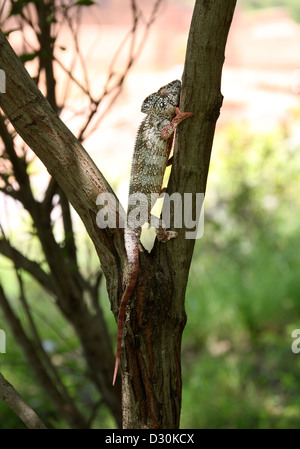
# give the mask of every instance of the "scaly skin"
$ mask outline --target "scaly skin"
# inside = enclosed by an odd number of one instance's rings
[[[136,284],[139,268],[139,241],[142,225],[149,220],[152,207],[162,191],[163,178],[170,154],[175,129],[181,121],[193,115],[189,112],[180,112],[178,107],[182,82],[176,80],[164,86],[144,100],[141,110],[147,114],[138,131],[132,162],[130,183],[129,196],[140,193],[146,195],[147,201],[148,217],[136,226],[130,226],[129,219],[124,234],[127,259],[127,281],[125,290],[122,297],[119,310],[118,321],[117,352],[113,380],[113,386],[116,379],[120,357],[124,321],[126,309]],[[177,236],[177,232],[165,230],[161,221],[156,233],[159,241],[165,242]],[[135,205],[129,203],[127,214],[128,218]]]

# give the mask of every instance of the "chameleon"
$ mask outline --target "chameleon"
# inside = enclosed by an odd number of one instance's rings
[[[169,157],[171,151],[174,133],[179,123],[194,114],[190,112],[181,112],[178,107],[181,89],[181,81],[175,80],[162,87],[156,92],[150,95],[143,101],[141,110],[146,116],[138,129],[132,161],[129,189],[129,197],[127,213],[127,222],[124,232],[124,239],[127,261],[127,283],[120,304],[118,316],[117,347],[113,380],[113,385],[115,384],[120,358],[124,322],[126,309],[135,287],[139,269],[139,242],[142,225],[151,219],[151,211],[157,199],[164,191],[162,187],[166,166],[171,164]],[[146,201],[147,216],[142,218],[138,224],[132,223],[129,217],[136,205],[129,199],[142,194]],[[156,230],[158,241],[165,242],[177,236],[177,231],[166,231],[163,222],[157,218],[158,224]]]

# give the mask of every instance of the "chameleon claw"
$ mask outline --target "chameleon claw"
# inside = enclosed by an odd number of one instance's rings
[[[179,124],[182,121],[194,115],[192,112],[181,112],[178,107],[176,107],[175,112],[176,114],[172,121],[161,130],[161,139],[166,140],[172,135]]]
[[[164,230],[166,229],[160,228],[156,230],[158,240],[163,243],[165,243],[171,239],[176,238],[178,235],[179,234],[175,231],[166,231]]]
[[[194,115],[192,112],[181,112],[178,107],[177,106],[176,111],[175,109],[176,115],[173,120],[174,120],[178,123],[179,123],[187,118],[188,118]]]
[[[178,232],[174,231],[167,231],[168,240],[173,239],[171,238],[176,238],[178,236]]]

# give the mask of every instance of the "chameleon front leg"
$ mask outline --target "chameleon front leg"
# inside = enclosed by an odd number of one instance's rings
[[[170,123],[163,128],[161,132],[161,137],[163,140],[167,140],[173,134],[180,122],[194,115],[190,112],[181,112],[178,107],[177,107],[175,111],[176,115],[175,116]]]

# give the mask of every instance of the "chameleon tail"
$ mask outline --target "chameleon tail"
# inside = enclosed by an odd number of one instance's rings
[[[113,379],[113,385],[115,384],[120,358],[123,330],[126,309],[131,297],[136,284],[139,268],[139,252],[138,245],[139,239],[134,231],[128,228],[125,231],[125,246],[127,255],[128,265],[128,279],[126,287],[122,297],[119,309],[118,320],[117,343],[117,347],[115,365]]]

